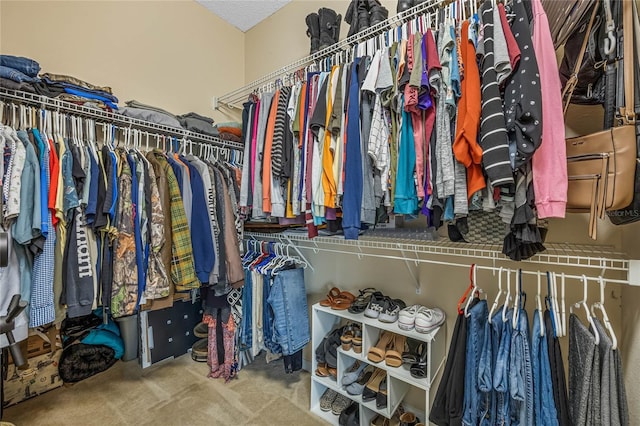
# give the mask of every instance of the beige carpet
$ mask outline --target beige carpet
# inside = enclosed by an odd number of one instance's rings
[[[77,384],[60,388],[6,409],[3,420],[13,422],[16,426],[31,425],[186,425],[322,425],[326,423],[309,412],[310,376],[306,371],[285,375],[282,359],[266,364],[263,355],[239,373],[239,377],[227,384],[221,379],[207,379],[208,368],[206,363],[197,363],[191,360],[190,355],[186,355],[143,370],[133,361],[127,363],[119,362],[109,370]]]

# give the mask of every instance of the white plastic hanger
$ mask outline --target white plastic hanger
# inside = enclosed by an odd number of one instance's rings
[[[539,317],[540,325],[540,337],[544,337],[544,321],[542,301],[541,292],[541,275],[539,270],[537,276],[537,293],[536,297],[537,307]]]
[[[581,307],[584,309],[586,317],[588,322],[591,326],[595,341],[595,346],[599,345],[599,334],[593,321],[593,318],[587,304],[588,296],[588,280],[585,274],[582,275],[583,291],[583,299],[570,307],[570,312],[573,313],[574,306],[577,309]]]
[[[503,322],[507,322],[508,321],[507,314],[508,307],[511,300],[511,270],[507,270],[507,291],[502,311],[502,318]]]
[[[567,334],[566,308],[565,299],[565,286],[566,282],[564,272],[561,275],[561,303],[560,310],[561,316],[562,332],[562,336],[566,336]]]
[[[488,320],[491,325],[492,322],[492,318],[497,307],[499,303],[500,296],[501,296],[503,291],[502,288],[502,277],[503,267],[500,267],[498,273],[498,285],[499,289],[497,295],[491,308],[489,313]]]
[[[476,265],[472,265],[473,270],[472,274],[473,286],[472,290],[470,293],[467,299],[464,312],[467,319],[470,315],[468,312],[469,306],[470,308],[471,303],[475,296],[473,295],[482,290],[478,287],[477,280],[477,269]]]
[[[617,339],[614,331],[612,327],[604,306],[605,301],[604,296],[604,290],[606,284],[602,276],[598,278],[600,289],[600,301],[592,304],[591,308],[591,312],[594,317],[595,315],[595,309],[597,308],[601,311],[605,327],[609,333],[612,341],[612,350],[617,350]]]

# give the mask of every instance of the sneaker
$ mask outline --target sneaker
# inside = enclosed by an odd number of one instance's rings
[[[387,301],[385,305],[385,309],[379,314],[378,319],[379,321],[387,323],[392,323],[398,321],[399,312],[406,307],[406,303],[399,299],[393,299],[387,298]]]
[[[323,394],[320,399],[320,409],[323,411],[329,411],[332,409],[332,405],[338,395],[338,394],[335,390],[331,389],[328,388]]]
[[[428,308],[422,307],[416,315],[415,324],[415,328],[417,332],[422,333],[428,333],[434,330],[444,323],[446,316],[442,310],[438,308]]]
[[[403,309],[399,312],[398,323],[398,327],[402,330],[408,331],[414,329],[416,315],[422,305],[413,305]]]

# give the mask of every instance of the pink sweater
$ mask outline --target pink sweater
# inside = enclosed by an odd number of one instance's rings
[[[561,93],[561,87],[555,53],[547,17],[540,0],[532,0],[533,21],[532,40],[539,68],[542,98],[542,113],[543,129],[541,145],[534,154],[532,159],[533,173],[533,180],[537,210],[539,218],[559,217],[564,218],[567,198],[567,189],[568,183],[565,138],[565,127],[563,113]]]

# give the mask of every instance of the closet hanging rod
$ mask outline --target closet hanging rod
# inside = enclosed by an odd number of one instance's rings
[[[468,259],[478,259],[487,262],[513,262],[502,254],[500,246],[488,244],[475,244],[455,243],[447,241],[428,241],[405,239],[382,238],[372,239],[365,237],[358,240],[346,240],[335,237],[317,237],[309,240],[306,235],[289,233],[277,234],[246,232],[245,236],[249,238],[294,241],[302,248],[317,251],[339,252],[404,260],[405,256],[397,256],[380,253],[363,252],[361,249],[397,251],[424,255],[456,257],[464,260],[449,262],[433,259],[419,259],[423,263],[431,263],[452,266],[466,266],[470,263]],[[635,281],[630,273],[630,262],[622,253],[613,253],[610,247],[582,245],[571,245],[563,243],[549,243],[545,252],[540,253],[528,260],[520,262],[524,265],[536,264],[540,265],[595,270],[600,274],[602,270],[625,274],[627,280],[619,280],[619,283],[628,284]],[[346,246],[359,249],[358,251],[336,250],[336,246]],[[408,257],[409,261],[416,261],[416,257]],[[320,247],[322,245],[333,246],[330,248]]]
[[[192,132],[188,130],[154,123],[92,108],[87,107],[45,96],[30,93],[22,91],[15,91],[4,88],[0,88],[0,100],[7,102],[12,101],[81,116],[99,121],[104,121],[126,127],[136,128],[142,130],[160,132],[158,133],[179,137],[179,139],[187,138],[197,142],[235,150],[243,150],[244,147],[242,143],[227,141],[215,137]]]
[[[217,104],[236,107],[239,106],[233,105],[244,97],[249,95],[254,89],[273,81],[282,76],[293,72],[305,66],[343,51],[355,45],[368,40],[373,36],[395,28],[424,13],[433,11],[452,2],[449,0],[428,0],[391,17],[379,23],[309,56],[304,57],[274,71],[242,87],[225,94],[217,98]]]

